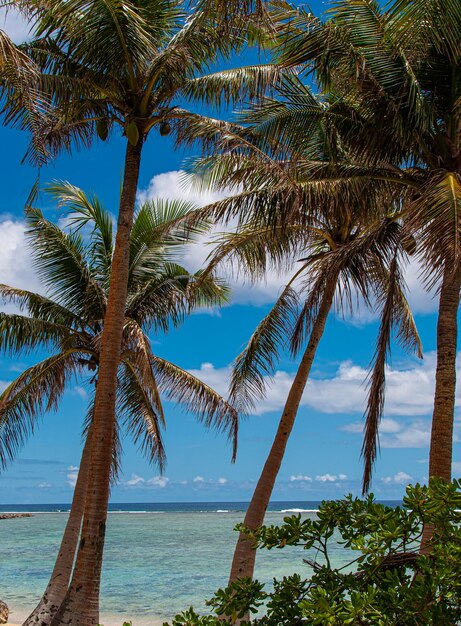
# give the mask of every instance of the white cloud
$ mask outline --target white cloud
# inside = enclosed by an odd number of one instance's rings
[[[340,473],[342,474],[336,475],[328,473],[321,475],[317,475],[315,478],[316,481],[324,483],[332,482],[343,481],[347,479],[347,475]]]
[[[37,277],[32,267],[32,257],[25,232],[25,226],[23,222],[5,219],[0,222],[0,273],[3,283],[12,286],[35,291],[40,291],[40,286]]]
[[[11,39],[17,44],[21,43],[30,38],[30,30],[28,22],[14,9],[10,7],[8,9],[3,6],[0,10],[0,29],[6,32]]]
[[[411,258],[407,266],[403,268],[403,276],[406,286],[406,296],[413,314],[427,314],[436,312],[438,308],[438,295],[435,288],[428,292],[424,286],[421,276],[421,265],[417,258]],[[363,325],[375,321],[378,317],[379,312],[373,308],[371,309],[364,304],[363,298],[359,297],[352,314],[347,314],[346,319],[351,323],[355,325]]]
[[[312,478],[310,476],[299,473],[299,474],[290,476],[290,482],[312,482]]]
[[[131,487],[142,485],[145,483],[145,479],[142,477],[134,473],[132,473],[130,479],[124,482],[125,485]]]
[[[147,188],[138,192],[138,201],[141,202],[155,198],[162,198],[191,201],[199,206],[204,206],[224,198],[229,195],[225,190],[221,191],[201,189],[185,182],[185,173],[181,171],[170,171],[154,176],[151,180]],[[243,282],[232,268],[226,268],[222,265],[220,272],[228,281],[232,287],[232,302],[259,306],[274,301],[282,288],[287,283],[287,275],[280,275],[269,268],[264,280],[255,283]],[[189,271],[196,271],[205,266],[207,257],[212,251],[214,246],[211,242],[222,232],[231,230],[235,222],[225,226],[219,224],[204,235],[199,238],[196,243],[185,247],[185,253],[180,260]],[[296,261],[292,266],[296,267]]]
[[[413,421],[408,425],[402,425],[399,431],[392,434],[382,436],[380,441],[383,448],[419,448],[428,447],[430,440],[431,428],[431,424],[429,420],[418,419]]]
[[[381,430],[384,446],[389,447],[405,447],[410,440],[413,447],[417,437],[422,442],[427,440],[427,424],[421,418],[432,414],[436,356],[434,352],[429,352],[422,362],[413,361],[408,364],[386,368],[386,399]],[[367,370],[348,360],[340,364],[335,374],[328,378],[310,378],[300,404],[321,413],[332,414],[363,414],[366,404],[366,389]],[[265,378],[267,391],[266,398],[257,401],[254,413],[261,414],[282,409],[283,408],[295,374],[277,370],[271,382],[269,377]],[[211,363],[203,363],[200,369],[190,370],[194,375],[199,377],[222,394],[226,396],[231,370],[230,366],[216,369]],[[356,421],[343,427],[347,432],[362,433],[362,424]],[[404,426],[394,417],[407,417],[414,418],[412,424]],[[456,406],[461,407],[461,383],[459,381],[456,398]],[[458,355],[458,380],[461,380],[461,355]]]
[[[407,484],[411,482],[413,478],[412,476],[403,471],[399,471],[394,475],[381,478],[381,481],[385,484],[398,484],[402,485]]]
[[[75,488],[78,476],[79,468],[75,466],[72,465],[67,468],[68,473],[67,474],[67,483],[70,488]]]
[[[170,483],[170,479],[168,477],[160,476],[155,476],[147,479],[135,473],[132,473],[130,479],[126,480],[121,480],[119,483],[120,486],[130,488],[136,489],[143,488],[164,488]]]
[[[431,425],[429,420],[421,419],[414,420],[407,424],[400,423],[394,419],[386,418],[382,418],[379,430],[381,436],[380,443],[383,448],[417,448],[429,446],[430,436]],[[357,434],[362,434],[364,425],[363,421],[358,421],[344,425],[340,429],[346,432]]]
[[[156,175],[151,179],[147,188],[143,190],[138,191],[137,198],[140,203],[157,198],[173,200],[183,200],[192,202],[199,206],[204,206],[210,204],[226,197],[228,193],[202,188],[187,181],[186,174],[183,170],[174,170]]]
[[[205,479],[203,478],[205,477],[200,476],[196,476],[193,480],[194,483],[203,483]]]
[[[360,434],[363,433],[364,427],[364,426],[363,422],[357,421],[350,423],[340,427],[340,431],[341,430],[345,432],[356,434]]]
[[[169,484],[170,480],[168,477],[160,476],[156,476],[147,480],[147,485],[158,488],[165,488]]]
[[[40,483],[37,486],[38,489],[50,489],[52,486],[52,484],[48,482],[45,481]]]
[[[32,269],[31,258],[27,245],[24,223],[5,218],[0,224],[0,272],[4,283],[36,291],[41,290],[37,277]],[[212,190],[198,190],[183,183],[181,178],[184,173],[180,171],[171,171],[152,177],[147,189],[138,191],[138,200],[142,201],[156,197],[189,200],[201,206],[226,197],[226,193]],[[255,284],[244,282],[240,276],[229,273],[223,266],[221,273],[227,277],[232,288],[232,302],[260,306],[274,301],[287,281],[291,272],[280,275],[269,267],[264,280]],[[425,292],[418,277],[420,267],[413,260],[407,268],[406,275],[409,291],[409,299],[415,313],[429,313],[437,310],[437,299]],[[210,232],[200,237],[196,244],[186,246],[181,262],[192,272],[204,266],[207,257],[214,247],[207,243],[225,228],[218,225]],[[377,316],[362,309],[353,319],[366,324]],[[293,270],[297,267],[296,260],[293,260]],[[2,14],[0,9],[0,22]]]
[[[321,475],[317,475],[315,478],[316,481],[323,482],[335,482],[337,479],[337,477],[328,473],[327,474]]]
[[[434,290],[427,292],[423,285],[421,278],[421,264],[415,259],[411,259],[404,273],[404,276],[407,287],[407,295],[409,303],[413,313],[426,314],[435,312],[438,308],[438,297]]]
[[[89,397],[86,391],[83,387],[77,385],[77,386],[72,387],[71,394],[79,397],[83,400],[85,400]]]
[[[143,201],[156,197],[185,200],[189,200],[201,206],[217,201],[229,195],[226,191],[209,190],[186,183],[183,171],[171,171],[154,176],[146,189],[138,191],[138,200]],[[260,305],[274,301],[287,281],[291,273],[280,275],[276,272],[269,269],[264,280],[256,284],[246,283],[232,275],[228,278],[233,288],[233,302],[245,304]],[[414,313],[426,314],[436,312],[438,304],[438,299],[433,292],[428,293],[424,287],[420,278],[421,266],[416,258],[412,258],[404,270],[404,277],[408,288],[407,297]],[[191,270],[196,270],[204,266],[206,258],[213,248],[208,243],[213,236],[226,229],[219,225],[209,233],[201,238],[197,245],[188,247],[183,262]],[[368,310],[362,303],[351,318],[351,322],[368,323],[376,319],[376,312]],[[292,271],[296,269],[297,265],[294,258],[292,265]],[[227,228],[232,228],[232,223]]]
[[[381,420],[380,427],[380,432],[383,433],[395,433],[400,431],[402,427],[401,426],[396,420],[388,418],[384,418]]]
[[[217,483],[220,485],[224,485],[228,483],[226,482],[228,482],[226,478],[221,477],[219,479],[218,477]]]

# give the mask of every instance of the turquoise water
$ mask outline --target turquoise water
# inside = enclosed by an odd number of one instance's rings
[[[242,521],[242,512],[193,511],[181,512],[113,512],[109,516],[101,596],[102,622],[120,624],[127,618],[132,619],[134,626],[157,623],[192,605],[200,611],[206,611],[205,602],[217,588],[226,584],[233,550],[237,534],[233,529],[235,524]],[[0,597],[14,610],[11,620],[17,620],[34,607],[48,580],[68,513],[39,513],[30,518],[0,520]],[[260,580],[270,582],[273,577],[280,577],[297,571],[309,575],[309,568],[303,562],[307,552],[299,548],[258,552],[256,575]],[[266,524],[281,523],[286,512],[268,512],[266,518]],[[335,563],[346,563],[347,555],[339,547],[334,556]]]

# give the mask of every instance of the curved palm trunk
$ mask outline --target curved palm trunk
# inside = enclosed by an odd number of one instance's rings
[[[332,303],[336,286],[336,277],[326,286],[317,316],[313,324],[308,344],[302,358],[288,396],[271,449],[267,458],[245,516],[243,524],[253,530],[262,525],[274,486],[283,458],[288,440],[291,433],[320,339],[321,339]],[[242,577],[253,577],[256,555],[256,551],[245,534],[240,533],[234,553],[230,576],[229,584]]]
[[[457,325],[457,315],[460,301],[461,269],[457,267],[454,272],[448,267],[444,273],[440,296],[437,330],[437,365],[436,370],[434,404],[431,436],[429,466],[429,475],[441,478],[447,481],[451,481],[452,448],[456,382]]]
[[[460,300],[461,276],[461,267],[452,272],[451,267],[445,267],[440,296],[437,327],[437,361],[435,381],[434,407],[432,421],[429,461],[429,478],[436,477],[447,481],[451,480],[453,434],[456,382],[457,326],[457,316]],[[423,555],[431,552],[429,543],[433,533],[433,527],[425,524],[420,550]]]
[[[71,575],[80,534],[88,482],[91,441],[91,427],[84,445],[70,512],[55,564],[47,587],[38,605],[26,620],[22,626],[45,626],[49,625],[59,609],[66,595]]]
[[[89,480],[90,489],[86,500],[81,538],[71,583],[65,599],[58,613],[52,622],[52,626],[67,624],[93,626],[99,623],[99,592],[110,485],[110,474],[115,433],[115,417],[116,383],[125,315],[129,269],[129,258],[130,240],[141,157],[143,138],[141,133],[136,147],[127,142],[123,187],[121,196],[116,239],[113,257],[109,292],[102,339],[93,420],[93,441],[91,449]]]

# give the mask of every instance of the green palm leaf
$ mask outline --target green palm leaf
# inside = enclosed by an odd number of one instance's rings
[[[163,414],[156,410],[160,404],[157,402],[158,392],[156,385],[152,385],[153,378],[149,381],[150,385],[146,386],[146,376],[141,375],[139,369],[129,359],[123,359],[124,370],[120,377],[118,393],[117,412],[125,416],[124,423],[126,430],[133,438],[135,444],[139,443],[141,450],[146,456],[149,462],[158,464],[160,471],[163,471],[166,457],[160,430],[160,426],[163,421]],[[155,402],[151,401],[155,397]]]
[[[87,342],[87,337],[63,324],[59,324],[46,320],[12,314],[0,313],[0,349],[11,354],[22,352],[26,354],[33,352],[40,348],[55,349],[62,347],[64,345],[83,345]]]
[[[130,247],[130,281],[142,280],[148,275],[159,271],[162,265],[176,258],[185,244],[193,241],[197,235],[204,233],[209,227],[209,223],[202,218],[195,204],[185,201],[157,199],[143,203],[137,212],[133,225]]]
[[[57,201],[59,206],[65,208],[68,213],[67,221],[70,228],[74,228],[76,232],[86,226],[91,227],[91,248],[88,254],[93,272],[101,283],[107,287],[109,279],[113,248],[113,220],[111,215],[100,203],[96,196],[88,196],[80,189],[65,181],[55,181],[46,187],[46,191]]]
[[[283,291],[270,311],[257,327],[243,352],[236,358],[231,378],[229,398],[231,403],[240,411],[248,412],[252,410],[256,398],[264,398],[266,394],[265,378],[273,375],[280,351],[286,347],[287,338],[291,335],[298,305],[298,296],[290,284]]]
[[[272,64],[265,65],[255,65],[220,71],[210,74],[197,77],[188,81],[183,91],[188,98],[218,107],[223,104],[238,103],[243,98],[251,100],[268,90],[273,89],[280,84],[283,74],[279,66]]]
[[[63,306],[46,297],[36,293],[0,284],[0,294],[3,300],[7,302],[12,302],[18,306],[21,311],[25,310],[29,312],[32,317],[60,325],[65,325],[69,327],[82,328],[85,326],[85,322],[71,311]]]
[[[6,388],[0,396],[0,466],[5,467],[8,461],[13,459],[18,450],[22,447],[27,439],[34,432],[39,417],[45,412],[56,409],[63,394],[68,381],[80,368],[79,358],[83,352],[74,349],[70,349],[45,359],[24,371],[21,375]]]
[[[371,373],[369,377],[369,388],[365,418],[364,436],[361,454],[364,460],[364,468],[362,488],[363,493],[367,493],[370,487],[373,467],[379,448],[379,424],[383,413],[385,397],[386,362],[390,353],[391,336],[393,329],[397,328],[397,337],[407,350],[417,353],[418,357],[422,359],[422,346],[414,320],[404,294],[403,283],[398,260],[398,254],[395,254],[390,265],[386,291],[378,294],[382,309],[380,317],[380,328]]]
[[[26,216],[29,237],[35,252],[34,263],[44,282],[55,300],[79,316],[94,319],[102,319],[104,314],[106,294],[97,281],[86,261],[88,249],[80,235],[74,233],[66,234],[51,222],[45,219],[40,211],[36,209],[28,209]]]
[[[232,460],[235,460],[237,449],[238,421],[238,414],[234,408],[209,386],[185,370],[166,360],[154,355],[151,360],[160,391],[170,400],[178,402],[183,405],[184,409],[195,414],[200,421],[207,427],[226,432],[233,448]]]

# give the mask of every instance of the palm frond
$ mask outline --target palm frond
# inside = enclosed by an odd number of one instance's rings
[[[128,365],[135,367],[145,389],[149,394],[151,404],[155,409],[158,415],[161,425],[165,426],[163,407],[151,363],[152,353],[150,342],[140,325],[135,320],[127,319],[124,328],[124,337],[123,344],[127,351],[126,361]]]
[[[79,359],[79,352],[74,349],[70,349],[54,355],[27,369],[10,384],[0,396],[0,466],[4,468],[9,460],[13,459],[18,451],[24,444],[35,429],[42,413],[56,409],[69,379],[77,372],[80,366]]]
[[[19,353],[28,354],[42,348],[53,349],[61,349],[66,346],[77,345],[85,345],[88,339],[87,337],[63,324],[59,324],[46,320],[14,314],[9,314],[0,312],[0,350],[12,354]]]
[[[418,193],[407,192],[406,207],[408,215],[405,226],[409,234],[418,233],[419,246],[422,260],[426,267],[425,282],[430,290],[440,279],[446,260],[454,266],[459,263],[461,252],[461,178],[457,172],[448,172],[441,170],[429,177]]]
[[[178,255],[184,245],[192,241],[199,235],[205,232],[210,226],[209,222],[202,217],[195,204],[191,202],[178,200],[154,199],[143,204],[137,212],[134,220],[130,243],[130,282],[143,281],[160,270],[165,263],[170,262]]]
[[[274,227],[271,225],[267,226],[257,222],[247,221],[245,225],[233,232],[222,234],[213,241],[217,244],[208,258],[206,272],[212,272],[218,266],[225,262],[228,270],[237,275],[243,275],[254,281],[263,279],[269,269],[274,269],[280,272],[292,270],[295,262],[296,255],[305,251],[308,244],[310,235],[309,230],[297,224],[278,225]]]
[[[280,351],[286,346],[287,338],[291,335],[296,318],[298,303],[298,296],[290,284],[283,291],[270,311],[258,325],[243,352],[236,358],[231,377],[230,385],[229,400],[239,411],[248,412],[253,409],[256,399],[264,398],[266,393],[265,377],[271,377],[274,373],[275,367]]]
[[[389,7],[391,22],[392,34],[402,45],[415,47],[415,43],[421,49],[426,49],[431,46],[458,62],[459,56],[459,39],[458,34],[461,27],[461,10],[459,4],[456,0],[448,0],[442,3],[436,0],[417,0],[411,3],[405,0],[394,0]]]
[[[163,413],[158,413],[158,408],[162,404],[154,398],[159,395],[153,376],[148,382],[142,367],[140,370],[133,361],[123,358],[123,374],[119,375],[117,406],[117,412],[124,417],[124,425],[128,433],[133,437],[134,443],[139,445],[149,462],[156,463],[163,473],[166,457],[162,439],[160,426],[163,422]],[[147,381],[149,386],[145,386]]]
[[[6,302],[12,302],[19,307],[20,310],[28,312],[33,318],[40,320],[54,323],[58,325],[64,325],[70,328],[84,328],[85,324],[84,320],[68,309],[61,305],[46,297],[36,293],[0,284],[0,296]]]
[[[133,319],[142,326],[153,330],[160,329],[166,332],[170,324],[177,326],[183,321],[187,311],[187,302],[186,293],[189,280],[189,273],[182,266],[172,263],[167,263],[154,274],[153,271],[143,276],[129,289],[126,312],[127,317]]]
[[[185,96],[195,101],[199,101],[217,107],[223,104],[236,104],[243,101],[247,102],[259,98],[267,92],[275,89],[280,83],[284,73],[292,73],[293,70],[283,70],[280,66],[273,64],[254,65],[219,71],[211,74],[199,76],[188,81],[183,90]]]
[[[192,310],[199,308],[206,308],[223,305],[228,300],[229,290],[226,284],[214,276],[204,276],[202,270],[192,275],[183,267],[173,263],[167,263],[159,270],[157,275],[148,274],[139,279],[129,291],[127,303],[126,315],[147,329],[167,331],[170,326],[177,327]]]
[[[324,296],[328,287],[333,286],[334,292],[338,287],[339,268],[328,262],[320,263],[315,263],[315,261],[325,260],[326,255],[322,255],[320,258],[312,257],[303,267],[303,271],[310,270],[302,288],[301,292],[308,292],[294,325],[290,337],[290,349],[293,356],[295,357],[303,347],[311,333],[313,325],[318,316],[318,314],[324,300]]]
[[[60,206],[65,208],[68,215],[66,224],[77,232],[86,226],[91,228],[90,240],[91,244],[88,255],[93,271],[99,282],[108,288],[113,248],[113,222],[112,217],[109,213],[101,204],[96,196],[87,196],[82,190],[66,181],[54,181],[46,186],[45,190]]]
[[[397,327],[397,337],[408,351],[416,352],[418,357],[422,359],[422,346],[413,317],[405,297],[397,249],[391,262],[385,288],[377,294],[381,302],[382,311],[380,317],[381,321],[378,336],[369,382],[367,405],[365,416],[364,436],[361,454],[364,462],[362,489],[363,494],[367,493],[371,484],[372,472],[379,448],[379,426],[384,409],[386,372],[386,364],[390,351],[390,344],[393,330]]]
[[[44,218],[41,212],[37,209],[28,208],[26,215],[26,221],[28,228],[28,236],[35,251],[34,264],[51,294],[53,299],[82,318],[103,319],[105,310],[106,296],[101,286],[93,275],[86,261],[88,250],[82,237],[77,233],[66,234],[57,226]]]
[[[237,411],[220,395],[209,386],[187,371],[166,360],[154,355],[151,360],[160,391],[170,400],[178,402],[183,405],[185,410],[194,414],[207,428],[211,428],[221,432],[226,432],[232,444],[232,460],[235,460],[237,449],[237,441],[239,420]]]
[[[187,309],[188,313],[198,309],[204,309],[216,307],[220,307],[229,302],[231,291],[230,286],[222,279],[213,274],[211,274],[206,270],[199,270],[193,274],[189,275],[189,279],[187,287],[187,291],[185,295],[187,299]]]

